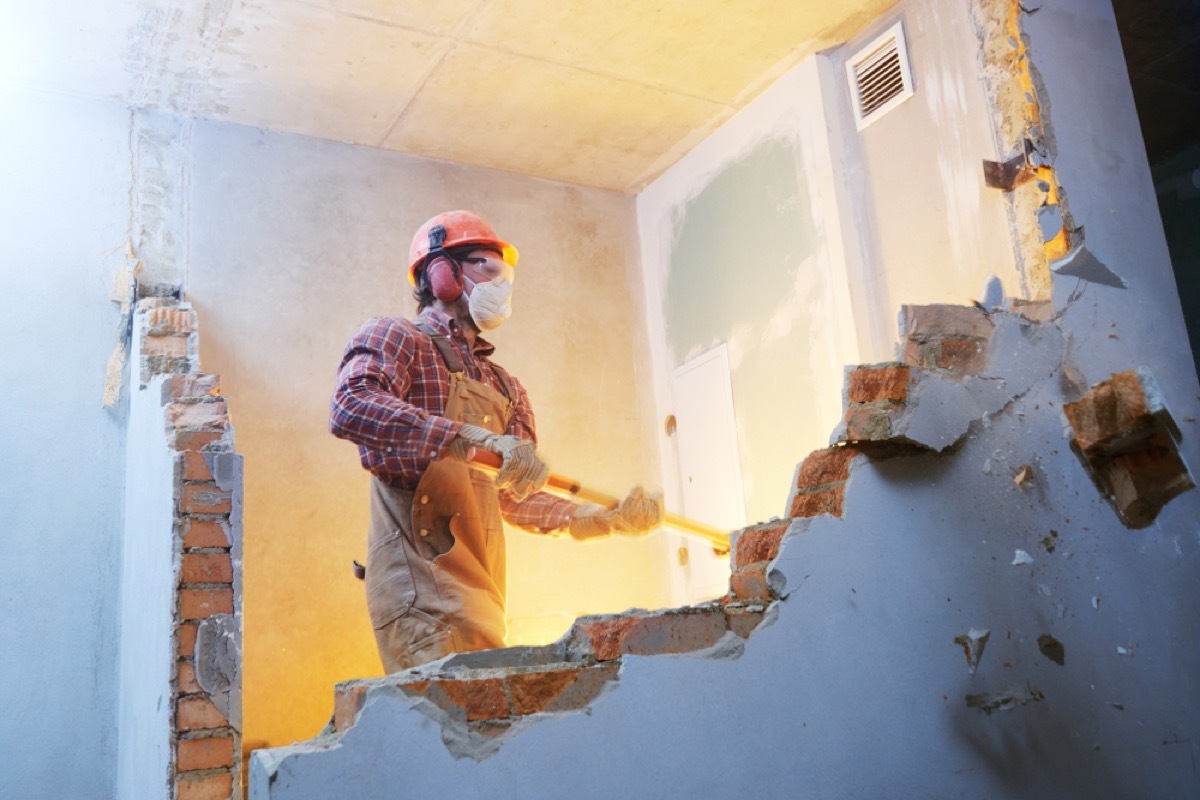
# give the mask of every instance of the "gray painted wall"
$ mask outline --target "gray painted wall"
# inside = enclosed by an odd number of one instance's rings
[[[0,292],[0,454],[0,504],[5,516],[0,542],[0,743],[4,763],[0,795],[17,798],[112,798],[115,789],[119,588],[125,443],[124,406],[107,411],[101,407],[106,362],[118,338],[118,308],[107,299],[113,275],[124,263],[130,212],[130,114],[107,104],[77,101],[59,96],[7,89],[0,92],[6,119],[0,130],[0,261],[4,284]]]

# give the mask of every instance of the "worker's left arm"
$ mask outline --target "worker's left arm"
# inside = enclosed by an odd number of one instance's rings
[[[545,492],[536,492],[519,501],[509,490],[500,490],[499,495],[500,507],[505,521],[514,526],[535,533],[548,533],[567,528],[577,506],[571,501],[555,497]],[[526,391],[514,376],[511,381],[516,395],[513,399],[513,410],[505,433],[532,442],[536,447],[537,440],[534,416]]]

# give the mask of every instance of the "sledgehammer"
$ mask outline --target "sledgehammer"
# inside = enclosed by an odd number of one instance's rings
[[[674,528],[685,533],[703,538],[709,542],[717,555],[727,555],[730,551],[729,533],[716,528],[666,511],[663,517],[663,525]],[[609,509],[614,509],[621,503],[618,498],[583,487],[577,480],[551,473],[544,489],[567,498],[587,502],[595,503]],[[488,451],[472,448],[467,452],[467,457],[472,466],[492,473],[498,471],[502,462],[501,457]]]

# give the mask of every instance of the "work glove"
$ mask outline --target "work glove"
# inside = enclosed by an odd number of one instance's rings
[[[614,533],[630,536],[642,536],[662,523],[663,507],[660,494],[646,494],[641,486],[635,486],[614,510],[596,504],[588,503],[577,505],[569,524],[569,533],[573,538],[583,541],[602,537]]]
[[[510,435],[496,434],[475,425],[462,424],[457,437],[451,444],[451,455],[465,461],[467,449],[473,446],[490,452],[501,457],[502,463],[495,480],[496,489],[507,489],[513,498],[519,502],[543,488],[549,476],[549,468],[539,459],[533,442]]]

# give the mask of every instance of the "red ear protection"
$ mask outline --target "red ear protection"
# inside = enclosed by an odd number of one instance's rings
[[[442,256],[434,259],[426,268],[431,289],[435,297],[443,303],[451,303],[460,298],[463,293],[463,283],[461,271],[456,263],[449,258]]]

